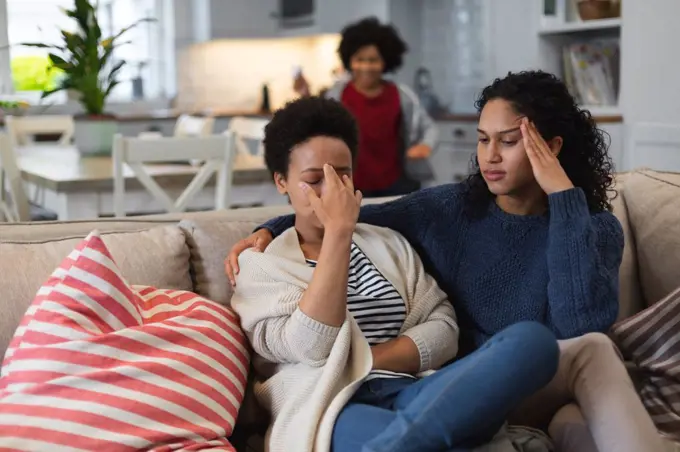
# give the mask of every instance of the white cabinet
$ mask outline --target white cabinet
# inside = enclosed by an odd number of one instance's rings
[[[279,35],[278,0],[210,0],[209,18],[210,34],[211,39],[250,38],[266,38],[275,37]]]
[[[210,0],[209,21],[211,39],[256,38],[288,37],[335,33],[339,33],[345,25],[368,16],[375,16],[382,20],[388,20],[390,0],[346,0],[342,1],[334,0],[315,0],[313,13],[309,19],[296,26],[281,17],[281,11],[280,0]]]

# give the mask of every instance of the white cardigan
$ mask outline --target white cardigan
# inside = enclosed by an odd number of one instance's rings
[[[255,368],[262,382],[255,385],[255,393],[260,403],[271,411],[273,420],[268,432],[267,451],[329,452],[334,422],[338,414],[371,370],[372,356],[369,345],[350,313],[341,327],[333,327],[317,322],[298,309],[298,303],[312,278],[313,268],[306,263],[295,229],[291,228],[275,239],[263,253],[245,251],[239,258],[240,271],[231,305],[240,316],[241,323],[257,355],[254,359]],[[411,338],[420,351],[420,371],[436,369],[454,357],[457,352],[459,332],[453,308],[432,277],[425,273],[418,255],[402,236],[390,230],[360,223],[356,229],[353,240],[369,259],[402,296],[406,305],[407,315],[400,333]]]

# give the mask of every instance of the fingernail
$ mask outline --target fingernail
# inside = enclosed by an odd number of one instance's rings
[[[303,191],[306,191],[308,187],[307,183],[301,182],[300,181],[299,186]]]

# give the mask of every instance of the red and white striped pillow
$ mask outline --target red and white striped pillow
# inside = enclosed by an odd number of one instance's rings
[[[227,438],[231,435],[245,390],[249,359],[247,341],[239,326],[237,316],[227,308],[189,292],[127,285],[98,232],[93,232],[66,259],[39,291],[8,349],[0,380],[0,449],[23,450],[90,450],[124,451],[133,450],[234,450]]]

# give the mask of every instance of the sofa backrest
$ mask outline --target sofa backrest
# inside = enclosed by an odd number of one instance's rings
[[[20,319],[40,286],[79,240],[96,228],[103,233],[114,257],[131,283],[192,290],[221,303],[228,303],[232,292],[224,273],[224,260],[232,246],[239,240],[248,236],[257,225],[275,216],[290,213],[289,206],[167,215],[154,217],[58,223],[0,224],[0,308],[4,314],[0,318],[0,356],[4,355],[4,350]],[[660,299],[680,284],[680,175],[643,170],[618,175],[616,187],[620,194],[614,201],[614,213],[622,223],[626,242],[620,273],[620,318],[625,318]]]
[[[624,234],[624,249],[622,261],[619,273],[619,319],[627,318],[636,313],[644,307],[644,302],[641,293],[639,279],[635,242],[632,236],[627,207],[624,197],[624,189],[632,173],[622,173],[617,176],[614,188],[617,192],[615,197],[612,202],[613,208],[613,212],[620,222],[622,226]]]
[[[190,255],[185,232],[177,226],[176,220],[139,221],[135,220],[61,223],[0,224],[0,325],[0,356],[4,356],[5,349],[17,326],[40,286],[46,282],[51,274],[83,238],[94,229],[98,229],[127,280],[131,283],[186,290],[191,290],[193,286],[189,265]]]
[[[622,190],[629,226],[629,240],[634,247],[639,283],[641,307],[648,306],[657,302],[680,285],[680,174],[659,172],[650,170],[639,170],[628,175]]]

